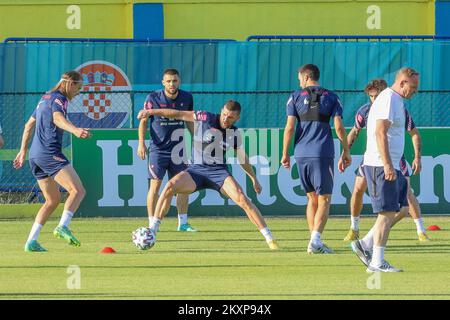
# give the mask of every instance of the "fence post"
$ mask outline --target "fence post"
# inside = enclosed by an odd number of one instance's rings
[[[134,91],[131,91],[130,95],[131,101],[132,102],[130,108],[130,121],[129,128],[133,128],[134,111],[135,98],[135,94]]]

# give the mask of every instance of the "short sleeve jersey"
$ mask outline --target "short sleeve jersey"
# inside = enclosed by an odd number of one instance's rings
[[[56,155],[60,154],[62,151],[62,142],[64,130],[55,125],[53,115],[56,112],[60,112],[65,118],[67,115],[68,100],[59,90],[51,93],[46,94],[42,97],[32,115],[32,117],[36,119],[35,131],[29,155],[30,158],[37,158]]]
[[[220,114],[215,114],[204,111],[194,111],[194,133],[193,156],[193,163],[198,164],[227,167],[225,156],[227,150],[231,148],[238,149],[242,143],[240,134],[238,129],[235,125],[227,129],[223,129],[220,125]]]
[[[151,116],[150,119],[149,129],[150,133],[150,150],[170,153],[174,146],[183,141],[183,134],[185,126],[184,121],[157,116]],[[173,100],[169,98],[165,95],[164,90],[158,90],[148,95],[143,106],[145,110],[167,108],[185,111],[193,111],[193,98],[191,94],[179,89],[177,98]],[[182,130],[177,135],[176,130]]]
[[[286,108],[287,116],[295,116],[297,120],[294,142],[295,143],[294,152],[294,157],[323,157],[334,158],[334,147],[331,129],[329,122],[301,120],[302,115],[309,111],[308,109],[315,106],[310,105],[310,94],[305,90],[297,90],[291,94],[288,100]],[[317,86],[308,88],[322,91],[320,98],[319,111],[320,115],[332,118],[336,116],[342,116],[343,109],[338,96],[333,92]]]
[[[376,135],[376,124],[377,120],[388,120],[391,124],[387,132],[387,136],[389,152],[393,165],[396,170],[400,170],[400,163],[404,150],[404,140],[405,128],[407,127],[406,114],[402,97],[390,88],[387,88],[381,92],[370,109],[367,121],[367,142],[366,151],[364,155],[364,164],[371,166],[383,166],[383,164],[380,153],[377,146]]]

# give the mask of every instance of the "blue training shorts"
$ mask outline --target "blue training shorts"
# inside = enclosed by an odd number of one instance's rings
[[[402,157],[401,161],[400,162],[400,170],[403,176],[408,177],[412,176],[411,175],[411,173],[409,172],[406,160]],[[363,161],[361,161],[361,163],[358,168],[356,172],[356,175],[360,177],[364,177],[364,171],[363,167],[364,167]]]
[[[148,170],[149,176],[148,174],[149,179],[162,180],[167,172],[170,179],[179,173],[187,169],[187,164],[183,163],[175,163],[171,158],[171,154],[166,152],[163,153],[155,151],[151,151],[149,154]]]
[[[386,211],[395,212],[400,211],[400,208],[404,206],[408,206],[407,195],[407,181],[403,174],[398,170],[396,170],[397,175],[397,179],[393,181],[389,181],[385,180],[384,169],[383,167],[376,167],[364,165],[364,174],[367,181],[368,188],[372,203],[373,213],[388,212]]]
[[[196,190],[209,189],[213,189],[219,192],[223,185],[226,178],[231,175],[226,166],[214,166],[208,165],[194,164],[190,165],[186,171],[190,174],[196,185]]]
[[[62,154],[52,155],[44,156],[37,158],[33,158],[29,159],[29,162],[33,176],[38,180],[44,179],[49,177],[53,177],[64,167],[70,164],[69,160]]]
[[[315,191],[316,194],[321,195],[332,194],[333,189],[334,177],[334,158],[306,158],[296,157],[295,159],[297,164],[300,180],[303,190],[307,193]]]

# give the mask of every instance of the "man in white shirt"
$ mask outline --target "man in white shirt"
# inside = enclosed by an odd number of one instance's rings
[[[367,272],[399,272],[402,271],[390,265],[384,258],[384,252],[392,224],[401,207],[408,206],[407,197],[407,181],[400,171],[399,163],[404,151],[405,119],[405,110],[403,99],[410,99],[417,90],[419,83],[419,73],[411,68],[402,68],[397,73],[394,84],[381,92],[374,102],[369,114],[367,122],[367,145],[364,157],[364,172],[367,182],[373,210],[378,216],[374,226],[366,237],[359,241],[353,241],[351,245],[353,250],[367,267]]]

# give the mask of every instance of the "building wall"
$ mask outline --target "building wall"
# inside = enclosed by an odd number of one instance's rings
[[[446,1],[436,1],[436,19],[435,16],[435,0],[425,0],[401,1],[395,0],[376,1],[360,0],[284,0],[280,2],[272,0],[137,0],[80,0],[76,1],[80,14],[80,28],[73,28],[73,11],[67,11],[73,4],[73,0],[61,0],[57,1],[45,0],[26,1],[0,0],[0,42],[8,37],[72,37],[161,39],[166,38],[199,38],[244,40],[251,35],[433,35],[439,30],[440,34],[450,33],[447,16],[450,11],[450,3]]]
[[[132,38],[133,30],[132,12],[133,8],[131,1],[121,0],[77,0],[76,2],[79,9],[79,28],[73,28],[77,22],[72,10],[77,8],[71,7],[75,1],[61,0],[56,2],[46,0],[24,1],[0,0],[0,42],[9,37],[65,37],[74,38],[85,37],[108,38]]]
[[[435,6],[436,18],[436,35],[441,36],[450,36],[450,0],[436,0]]]
[[[434,8],[434,1],[423,0],[413,1],[350,1],[346,0],[322,1],[292,1],[286,0],[281,3],[273,1],[194,1],[194,3],[167,1],[164,5],[164,29],[166,38],[230,38],[238,40],[244,40],[250,35],[390,35],[433,35],[435,31]]]

